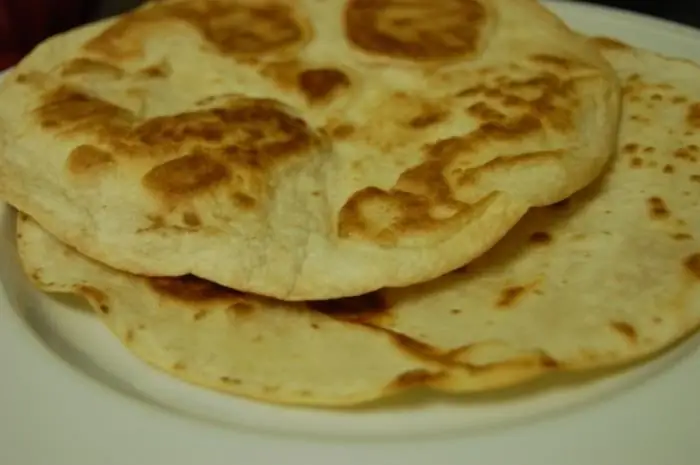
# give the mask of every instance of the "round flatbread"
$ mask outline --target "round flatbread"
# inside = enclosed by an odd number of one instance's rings
[[[657,352],[693,331],[700,322],[700,134],[700,66],[666,58],[603,38],[594,42],[617,69],[624,83],[625,97],[618,153],[601,180],[563,203],[534,210],[492,250],[469,266],[429,283],[402,289],[386,290],[359,297],[321,302],[287,303],[232,292],[198,279],[149,279],[116,271],[83,256],[62,244],[25,216],[19,223],[19,249],[26,271],[38,286],[49,291],[78,293],[88,298],[106,323],[140,358],[190,381],[266,400],[328,404],[352,403],[382,396],[406,387],[422,385],[451,392],[485,390],[519,383],[545,373],[622,364]]]
[[[560,201],[599,175],[615,144],[620,93],[613,71],[597,51],[534,0],[345,0],[170,0],[150,3],[128,14],[71,31],[42,43],[0,85],[0,197],[27,213],[58,238],[88,256],[118,269],[147,276],[195,275],[228,287],[287,300],[328,299],[360,294],[388,286],[404,286],[435,278],[477,257],[499,240],[531,207]]]

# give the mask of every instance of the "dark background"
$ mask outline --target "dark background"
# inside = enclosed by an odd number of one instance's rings
[[[0,0],[0,70],[15,64],[38,43],[50,36],[91,20],[114,15],[133,8],[139,4],[142,0]],[[700,28],[700,0],[588,0],[591,2],[644,13]]]
[[[682,23],[700,28],[700,0],[589,0],[589,3],[595,3],[644,13]]]
[[[700,28],[700,0],[593,0],[589,2],[613,6],[624,9],[632,10],[645,13],[683,23],[696,26]],[[94,13],[97,17],[111,15],[139,4],[139,0],[101,0],[96,3],[100,4]]]

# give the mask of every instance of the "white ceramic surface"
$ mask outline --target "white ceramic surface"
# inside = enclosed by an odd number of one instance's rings
[[[480,465],[494,464],[545,465],[689,465],[700,462],[700,335],[648,364],[603,378],[560,377],[503,393],[459,398],[419,394],[355,411],[339,411],[271,406],[204,390],[178,381],[148,367],[131,356],[109,332],[76,300],[51,298],[33,290],[18,267],[13,237],[14,215],[8,207],[0,206],[0,383],[0,465],[99,465],[148,463],[175,465],[334,464],[399,464]],[[621,11],[564,2],[547,4],[574,27],[590,34],[603,34],[671,55],[700,61],[700,31]]]

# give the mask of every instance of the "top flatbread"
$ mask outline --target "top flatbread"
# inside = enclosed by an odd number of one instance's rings
[[[206,0],[153,2],[129,14],[78,29],[44,42],[0,86],[0,197],[29,214],[58,238],[89,256],[118,269],[145,275],[172,276],[190,273],[235,289],[291,300],[335,298],[432,279],[466,263],[487,250],[532,207],[557,202],[590,182],[601,170],[614,145],[619,102],[617,79],[596,50],[533,0],[338,1],[306,0]]]

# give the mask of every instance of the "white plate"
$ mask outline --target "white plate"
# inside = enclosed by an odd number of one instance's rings
[[[687,465],[700,463],[700,337],[695,337],[651,363],[603,378],[581,381],[563,377],[500,394],[454,398],[419,395],[356,411],[332,411],[272,406],[214,393],[173,380],[135,360],[94,317],[67,307],[81,305],[69,299],[58,301],[33,291],[17,266],[13,236],[14,216],[10,209],[0,206],[0,278],[5,290],[0,295],[0,465],[208,464],[383,464],[422,465],[431,462],[441,465],[535,464],[580,465]],[[627,12],[558,1],[549,5],[568,22],[586,33],[608,35],[671,55],[700,61],[700,32]]]

